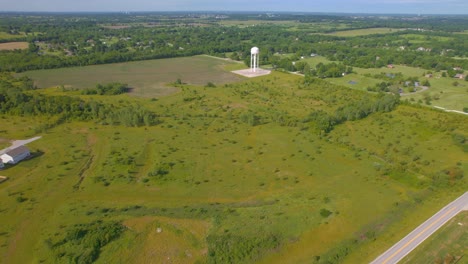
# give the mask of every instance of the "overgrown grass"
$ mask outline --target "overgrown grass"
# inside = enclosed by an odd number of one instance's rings
[[[373,114],[362,120],[345,122],[326,134],[316,133],[305,119],[314,109],[333,113],[341,106],[358,101],[365,93],[323,83],[307,87],[300,76],[275,72],[271,75],[213,87],[179,85],[180,93],[154,100],[123,95],[91,97],[104,102],[119,105],[137,103],[159,115],[162,123],[156,126],[141,128],[112,127],[93,123],[68,122],[44,132],[42,139],[31,144],[32,150],[40,150],[44,154],[1,172],[11,180],[1,184],[0,256],[13,263],[52,262],[55,255],[46,241],[60,241],[65,233],[78,225],[102,220],[119,222],[128,228],[123,234],[102,248],[97,262],[106,263],[121,259],[137,263],[175,258],[183,262],[213,262],[231,257],[237,262],[303,263],[320,256],[324,261],[356,239],[360,240],[341,259],[354,258],[353,253],[372,247],[378,252],[385,250],[392,239],[379,240],[399,232],[403,222],[418,222],[412,211],[423,210],[422,218],[434,211],[435,206],[466,190],[467,178],[433,181],[444,169],[459,168],[466,176],[468,159],[462,149],[451,139],[454,133],[468,136],[465,117],[404,105],[391,112]],[[43,119],[5,116],[0,121],[4,136],[10,139],[31,134]],[[56,89],[45,89],[38,92],[84,97],[80,94]],[[373,255],[359,255],[359,263],[369,262]],[[17,197],[28,199],[18,204]],[[226,243],[231,239],[240,243]]]

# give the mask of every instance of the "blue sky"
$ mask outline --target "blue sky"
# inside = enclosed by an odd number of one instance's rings
[[[280,0],[231,0],[227,1],[221,0],[25,0],[3,1],[0,4],[0,11],[285,11],[318,12],[363,13],[441,14],[468,14],[468,0]]]

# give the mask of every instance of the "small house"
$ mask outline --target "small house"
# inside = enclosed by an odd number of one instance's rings
[[[2,155],[0,157],[2,163],[6,163],[15,164],[26,158],[30,156],[30,152],[28,148],[25,146],[19,146],[19,147],[12,149],[8,151]]]
[[[462,74],[456,74],[454,77],[454,78],[459,79],[464,79],[464,75]]]
[[[395,67],[393,64],[389,64],[388,63],[387,68],[392,69],[396,68]]]

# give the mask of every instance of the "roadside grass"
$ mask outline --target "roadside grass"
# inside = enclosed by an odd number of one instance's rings
[[[29,42],[8,42],[6,43],[0,43],[0,51],[5,50],[19,50],[28,49]]]
[[[468,231],[466,227],[468,224],[468,212],[463,211],[447,223],[440,229],[421,244],[412,252],[401,261],[401,263],[462,263],[467,256],[466,255],[468,248]],[[457,262],[460,258],[462,259],[461,262]]]
[[[185,83],[197,85],[204,85],[208,82],[219,84],[223,84],[242,80],[242,78],[232,73],[225,71],[222,67],[236,63],[231,61],[217,59],[206,56],[197,56],[193,57],[154,60],[102,65],[31,71],[19,74],[21,76],[25,75],[31,77],[35,82],[38,87],[43,88],[58,86],[62,86],[66,88],[73,89],[93,88],[99,83],[106,83],[117,82],[126,83],[133,89],[132,94],[141,97],[160,97],[175,93],[178,89],[170,83],[174,83],[178,79]]]
[[[373,114],[366,119],[343,123],[327,135],[314,133],[303,120],[314,110],[334,111],[343,104],[362,95],[358,91],[339,89],[332,93],[325,87],[301,88],[303,77],[273,71],[271,75],[205,88],[206,79],[199,85],[179,85],[180,92],[154,100],[123,95],[115,96],[86,96],[58,89],[45,89],[38,92],[91,98],[116,105],[137,103],[159,115],[162,123],[156,126],[131,128],[70,121],[41,133],[42,139],[31,143],[31,149],[43,152],[41,156],[21,163],[2,172],[9,180],[1,185],[0,255],[11,263],[54,262],[59,252],[54,252],[54,244],[74,225],[98,220],[121,221],[126,227],[124,234],[102,248],[99,263],[111,263],[123,258],[130,263],[163,262],[169,257],[177,262],[191,262],[229,255],[240,258],[246,263],[260,262],[271,263],[305,263],[320,255],[323,263],[347,247],[362,260],[354,263],[367,263],[375,252],[383,251],[399,234],[402,225],[409,226],[419,220],[411,212],[424,211],[424,216],[434,211],[434,206],[465,190],[467,185],[466,177],[446,186],[432,186],[431,177],[446,168],[461,167],[466,176],[468,157],[452,140],[452,133],[466,134],[468,130],[464,117],[405,105],[390,113]],[[6,138],[33,134],[41,119],[6,116],[0,122]],[[249,112],[259,116],[259,123],[251,126],[241,117]],[[229,251],[221,246],[233,240]],[[256,251],[248,251],[244,245],[253,246]],[[210,66],[214,60],[204,58]],[[371,246],[375,251],[364,251]],[[358,240],[350,246],[345,243]]]

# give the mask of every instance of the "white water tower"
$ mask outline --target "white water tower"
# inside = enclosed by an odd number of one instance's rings
[[[250,67],[252,72],[256,72],[259,67],[259,48],[257,47],[253,47],[251,50],[251,63]]]

